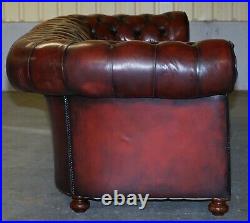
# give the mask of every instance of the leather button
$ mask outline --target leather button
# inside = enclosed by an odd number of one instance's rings
[[[9,53],[7,60],[7,75],[13,85],[18,88],[35,92],[58,95],[77,94],[87,96],[109,97],[114,96],[145,97],[185,98],[200,97],[227,93],[233,90],[237,74],[235,57],[232,44],[224,40],[213,40],[201,41],[195,44],[188,44],[189,26],[186,14],[181,12],[170,12],[159,15],[137,15],[131,16],[127,15],[117,16],[95,15],[86,16],[80,15],[61,16],[41,23],[15,42]]]

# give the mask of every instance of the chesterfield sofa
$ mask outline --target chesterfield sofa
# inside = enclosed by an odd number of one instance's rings
[[[171,199],[210,200],[209,209],[214,215],[222,215],[228,211],[227,202],[230,198],[230,171],[228,94],[233,90],[237,74],[233,44],[229,41],[218,39],[205,40],[198,42],[189,42],[189,23],[185,12],[170,12],[158,15],[147,14],[134,16],[124,15],[107,16],[103,15],[72,15],[58,17],[41,23],[15,42],[9,52],[7,60],[7,75],[12,85],[21,90],[44,94],[47,100],[53,129],[55,164],[55,178],[57,189],[72,197],[71,208],[77,212],[83,212],[89,207],[91,199],[99,199],[105,193],[113,194],[114,189],[125,195],[132,193],[149,194],[151,199]]]

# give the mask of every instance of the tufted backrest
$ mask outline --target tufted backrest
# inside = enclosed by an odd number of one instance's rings
[[[189,22],[185,12],[174,11],[176,12],[169,12],[158,15],[145,14],[143,15],[116,15],[112,16],[102,15],[74,15],[62,16],[48,20],[36,26],[29,32],[20,38],[15,44],[25,41],[29,44],[33,43],[55,41],[62,43],[80,42],[86,40],[97,40],[120,41],[139,40],[152,43],[157,43],[163,41],[178,41],[189,42]]]
[[[168,12],[158,15],[153,15],[149,14],[137,15],[134,16],[130,15],[118,15],[112,16],[100,15],[96,15],[84,16],[82,19],[84,26],[88,28],[92,39],[107,40],[125,41],[132,40],[140,40],[153,43],[155,42],[171,40],[179,41],[183,41],[185,42],[189,41],[189,24],[187,16],[184,12]]]

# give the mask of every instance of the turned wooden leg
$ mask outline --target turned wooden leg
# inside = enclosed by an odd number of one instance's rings
[[[217,216],[221,216],[225,214],[229,209],[229,206],[227,204],[225,199],[214,198],[209,204],[208,206],[208,210],[214,215]]]
[[[79,196],[73,195],[72,198],[72,200],[70,204],[70,207],[73,211],[78,212],[85,212],[90,206],[90,202],[86,199],[81,196]]]

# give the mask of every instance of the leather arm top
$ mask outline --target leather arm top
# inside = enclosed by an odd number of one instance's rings
[[[56,95],[79,94],[91,97],[148,97],[181,98],[202,97],[217,94],[224,94],[232,90],[236,79],[235,57],[231,43],[223,40],[211,40],[194,43],[175,42],[188,40],[188,22],[186,14],[182,12],[169,12],[159,15],[139,15],[135,16],[121,15],[114,16],[96,15],[87,16],[79,15],[64,16],[49,20],[37,26],[14,43],[7,58],[7,74],[12,85],[23,90]]]
[[[76,94],[91,97],[149,97],[172,98],[188,98],[201,97],[219,94],[225,94],[233,90],[234,84],[237,76],[234,52],[232,43],[224,40],[208,40],[195,43],[187,43],[172,41],[167,41],[154,44],[141,41],[135,41],[121,42],[98,40],[87,40],[83,42],[68,44],[56,42],[47,43],[40,43],[36,47],[14,48],[8,59],[8,76],[12,83],[17,87],[24,90],[57,95]]]

